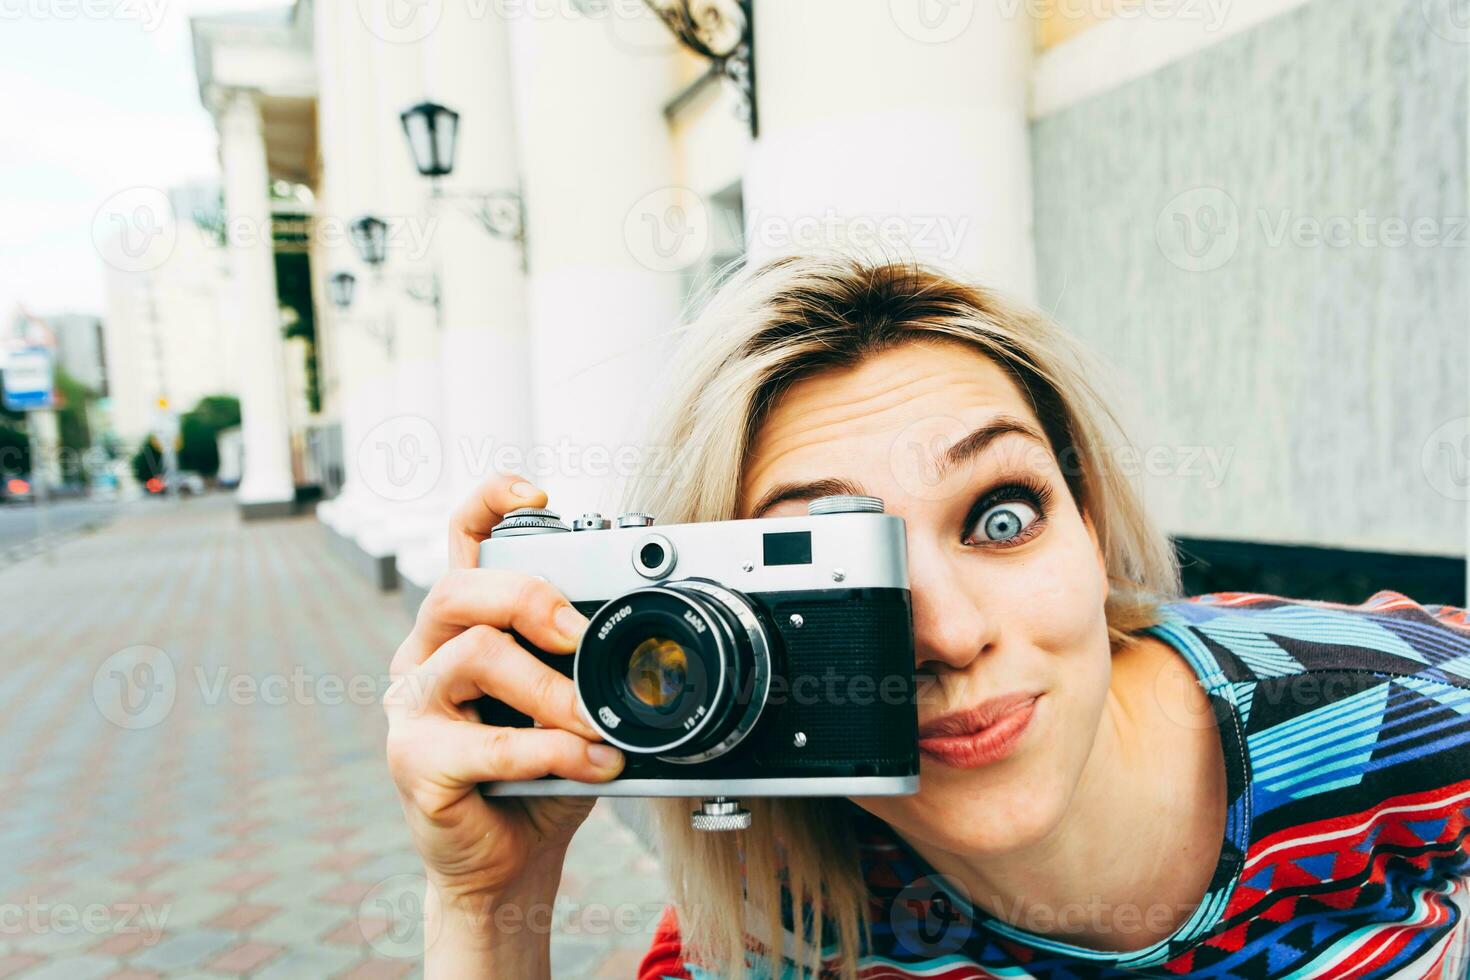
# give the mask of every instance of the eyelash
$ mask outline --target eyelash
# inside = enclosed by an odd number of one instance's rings
[[[983,494],[970,509],[965,518],[965,543],[993,549],[1003,549],[1017,546],[1030,540],[1042,529],[1047,519],[1054,496],[1052,488],[1040,479],[1023,474],[1007,478],[1006,483]],[[998,504],[1016,500],[1024,501],[1037,511],[1037,518],[1015,537],[1004,542],[996,542],[987,540],[971,542],[969,531],[983,514]]]

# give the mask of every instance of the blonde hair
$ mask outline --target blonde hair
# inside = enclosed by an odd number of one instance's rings
[[[651,427],[650,444],[675,450],[678,464],[634,477],[625,499],[626,509],[656,506],[661,522],[674,523],[730,519],[736,517],[744,460],[763,420],[790,385],[819,370],[845,366],[909,341],[927,339],[969,345],[1005,369],[1028,399],[1060,462],[1075,503],[1093,521],[1111,585],[1104,610],[1113,651],[1130,644],[1135,633],[1158,621],[1158,603],[1180,594],[1178,562],[1169,539],[1146,518],[1141,498],[1108,446],[1127,445],[1116,417],[1088,379],[1098,371],[1094,356],[1044,317],[993,292],[918,264],[834,254],[783,258],[735,273],[709,295],[698,318],[678,330],[685,341],[668,372],[674,384]],[[851,978],[866,934],[867,897],[858,862],[851,802],[841,799],[750,799],[751,829],[734,834],[690,830],[688,817],[698,800],[655,801],[664,859],[686,956],[731,977],[745,976],[747,949],[780,963],[784,953],[802,973],[821,971],[823,947],[837,941],[838,961],[825,968]],[[781,897],[784,886],[795,909],[790,950],[784,948]],[[805,935],[803,905],[813,934]]]

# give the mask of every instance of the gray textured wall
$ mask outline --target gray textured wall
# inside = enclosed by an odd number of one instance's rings
[[[1448,555],[1464,554],[1470,467],[1470,231],[1467,225],[1467,136],[1470,39],[1429,21],[1435,4],[1412,0],[1317,0],[1136,81],[1037,121],[1033,131],[1039,295],[1042,306],[1111,359],[1121,380],[1123,416],[1136,443],[1155,452],[1150,463],[1136,466],[1151,505],[1169,532],[1185,535]]]

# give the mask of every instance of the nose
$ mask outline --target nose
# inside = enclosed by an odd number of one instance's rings
[[[917,552],[911,545],[909,556],[909,566],[916,663],[919,668],[941,676],[948,671],[962,671],[978,657],[992,649],[996,640],[997,618],[992,610],[985,607],[980,596],[955,563],[932,551]]]

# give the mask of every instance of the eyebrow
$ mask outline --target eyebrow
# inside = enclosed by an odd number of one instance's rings
[[[1049,445],[1047,438],[1028,422],[1010,415],[999,415],[973,430],[950,446],[933,461],[937,470],[937,479],[942,479],[958,466],[983,454],[1001,437],[1012,434],[1023,436],[1045,446]],[[860,482],[845,478],[835,477],[802,482],[788,482],[777,484],[763,494],[752,511],[751,518],[759,518],[780,503],[796,500],[811,500],[822,496],[842,494],[867,495]]]

